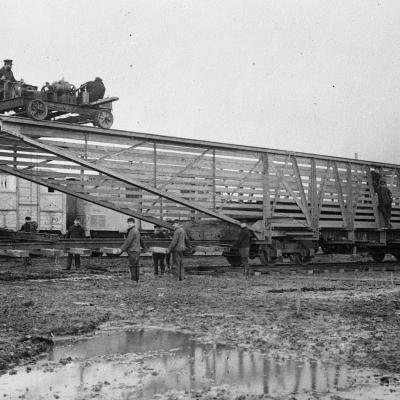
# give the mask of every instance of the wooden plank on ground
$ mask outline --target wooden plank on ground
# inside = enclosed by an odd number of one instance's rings
[[[60,249],[48,248],[44,248],[40,249],[40,254],[46,257],[60,257],[65,255],[65,254],[64,250]]]
[[[4,255],[12,257],[21,258],[25,258],[30,256],[28,255],[30,255],[28,250],[18,250],[10,249],[3,252],[5,253]]]
[[[82,255],[91,255],[92,251],[92,249],[82,248],[69,248],[67,251],[67,253],[71,254]]]

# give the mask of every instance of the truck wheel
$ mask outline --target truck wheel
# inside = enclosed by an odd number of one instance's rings
[[[39,99],[35,99],[28,102],[26,109],[27,115],[31,118],[32,118],[39,121],[43,120],[47,117],[48,113],[48,108],[46,104],[43,101]]]
[[[111,127],[113,123],[113,116],[111,112],[108,110],[104,109],[96,112],[94,116],[94,120],[93,122],[94,126],[101,127],[99,128],[107,129],[111,128]]]

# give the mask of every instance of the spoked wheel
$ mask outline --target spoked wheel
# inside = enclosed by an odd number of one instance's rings
[[[225,257],[231,266],[236,267],[240,267],[241,263],[241,257],[239,256],[226,255]]]
[[[381,252],[376,251],[372,252],[371,251],[370,255],[376,263],[377,262],[382,262],[384,260],[385,256],[385,252]]]
[[[304,256],[300,254],[296,253],[292,254],[291,253],[289,257],[291,261],[291,262],[298,265],[303,265],[303,266],[308,264],[312,261],[313,257],[309,255]]]
[[[396,258],[397,261],[400,261],[400,250],[395,250],[397,251],[392,251],[392,255]]]
[[[277,259],[276,258],[272,258],[269,251],[267,250],[259,250],[258,254],[261,264],[264,264],[262,265],[267,266],[276,263]]]
[[[290,254],[289,259],[290,257],[291,262],[298,265],[303,265],[304,263],[303,258],[300,254],[296,253],[292,254]]]
[[[43,120],[47,117],[48,113],[48,109],[47,105],[41,100],[39,99],[35,99],[28,102],[27,106],[26,111],[29,117],[39,121]]]
[[[100,127],[104,129],[110,129],[113,123],[113,117],[112,113],[108,110],[104,109],[105,110],[100,110],[95,113],[93,124],[96,126]]]

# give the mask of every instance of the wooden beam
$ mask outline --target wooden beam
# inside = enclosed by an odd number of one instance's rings
[[[303,205],[303,209],[305,210],[305,214],[307,221],[311,227],[312,225],[312,220],[304,188],[302,180],[297,161],[296,157],[292,155],[291,157],[293,170],[296,178],[297,185],[299,190],[301,201]]]
[[[347,208],[344,199],[341,182],[339,175],[338,167],[336,161],[334,161],[333,164],[333,169],[336,186],[338,196],[338,200],[340,205],[344,227],[348,229],[349,225],[347,215],[348,217]]]
[[[107,158],[119,156],[120,155],[129,152],[134,149],[141,146],[142,145],[143,145],[148,142],[146,141],[140,141],[140,142],[127,148],[114,152],[107,152],[109,153],[105,155],[98,158],[97,160],[91,162],[94,164],[98,163]]]
[[[9,130],[21,130],[23,128],[26,135],[38,138],[41,137],[70,137],[74,139],[82,139],[82,134],[86,133],[90,135],[89,141],[93,136],[93,141],[103,141],[110,143],[116,140],[120,142],[124,138],[129,140],[137,139],[180,146],[184,145],[199,148],[212,148],[229,151],[237,151],[251,153],[262,153],[266,152],[275,155],[287,155],[288,151],[274,149],[207,141],[162,135],[157,135],[146,133],[117,130],[108,130],[94,127],[84,126],[78,126],[70,124],[45,121],[36,121],[31,119],[5,116],[0,116],[0,125],[1,131],[7,132]],[[362,165],[366,164],[376,167],[398,168],[398,165],[385,163],[371,162],[364,160],[357,160],[340,157],[327,156],[311,153],[291,152],[295,157],[314,158],[318,160],[327,160],[341,162],[347,162],[351,161],[354,165]]]
[[[308,190],[308,200],[310,204],[311,214],[312,225],[314,229],[318,229],[318,205],[317,184],[316,161],[313,157],[310,161],[311,163],[311,169]]]
[[[222,203],[218,206],[218,209],[222,209],[225,202],[231,198],[231,196],[239,191],[239,189],[244,189],[240,187],[243,185],[243,184],[249,177],[254,171],[261,162],[261,158],[259,158],[249,171],[239,182],[236,186],[233,191],[231,189],[229,192],[230,197],[225,200],[226,201]]]

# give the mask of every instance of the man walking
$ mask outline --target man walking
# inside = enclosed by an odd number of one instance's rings
[[[124,242],[121,247],[121,253],[125,251],[128,253],[129,265],[131,277],[131,280],[135,280],[137,284],[139,281],[139,259],[141,250],[141,246],[146,252],[146,246],[143,242],[139,230],[135,226],[135,218],[128,218],[127,221],[128,227],[127,236]]]
[[[80,225],[80,220],[77,216],[74,220],[74,224],[71,226],[69,228],[66,235],[66,238],[76,239],[81,238],[85,238],[85,232],[84,228]],[[67,266],[66,270],[71,270],[72,263],[73,257],[74,255],[74,261],[76,270],[77,269],[79,269],[81,265],[80,262],[80,256],[79,254],[75,254],[69,253],[67,259]]]
[[[179,221],[173,222],[174,234],[171,242],[169,246],[169,252],[172,253],[172,257],[177,267],[178,277],[179,281],[182,281],[185,277],[185,273],[183,261],[183,254],[186,248],[190,248],[190,242],[188,237],[182,226],[180,225]]]
[[[241,228],[237,240],[234,245],[238,250],[241,260],[241,266],[243,266],[244,270],[245,279],[248,279],[249,271],[249,259],[250,243],[251,233],[247,226],[244,222],[240,224]]]

